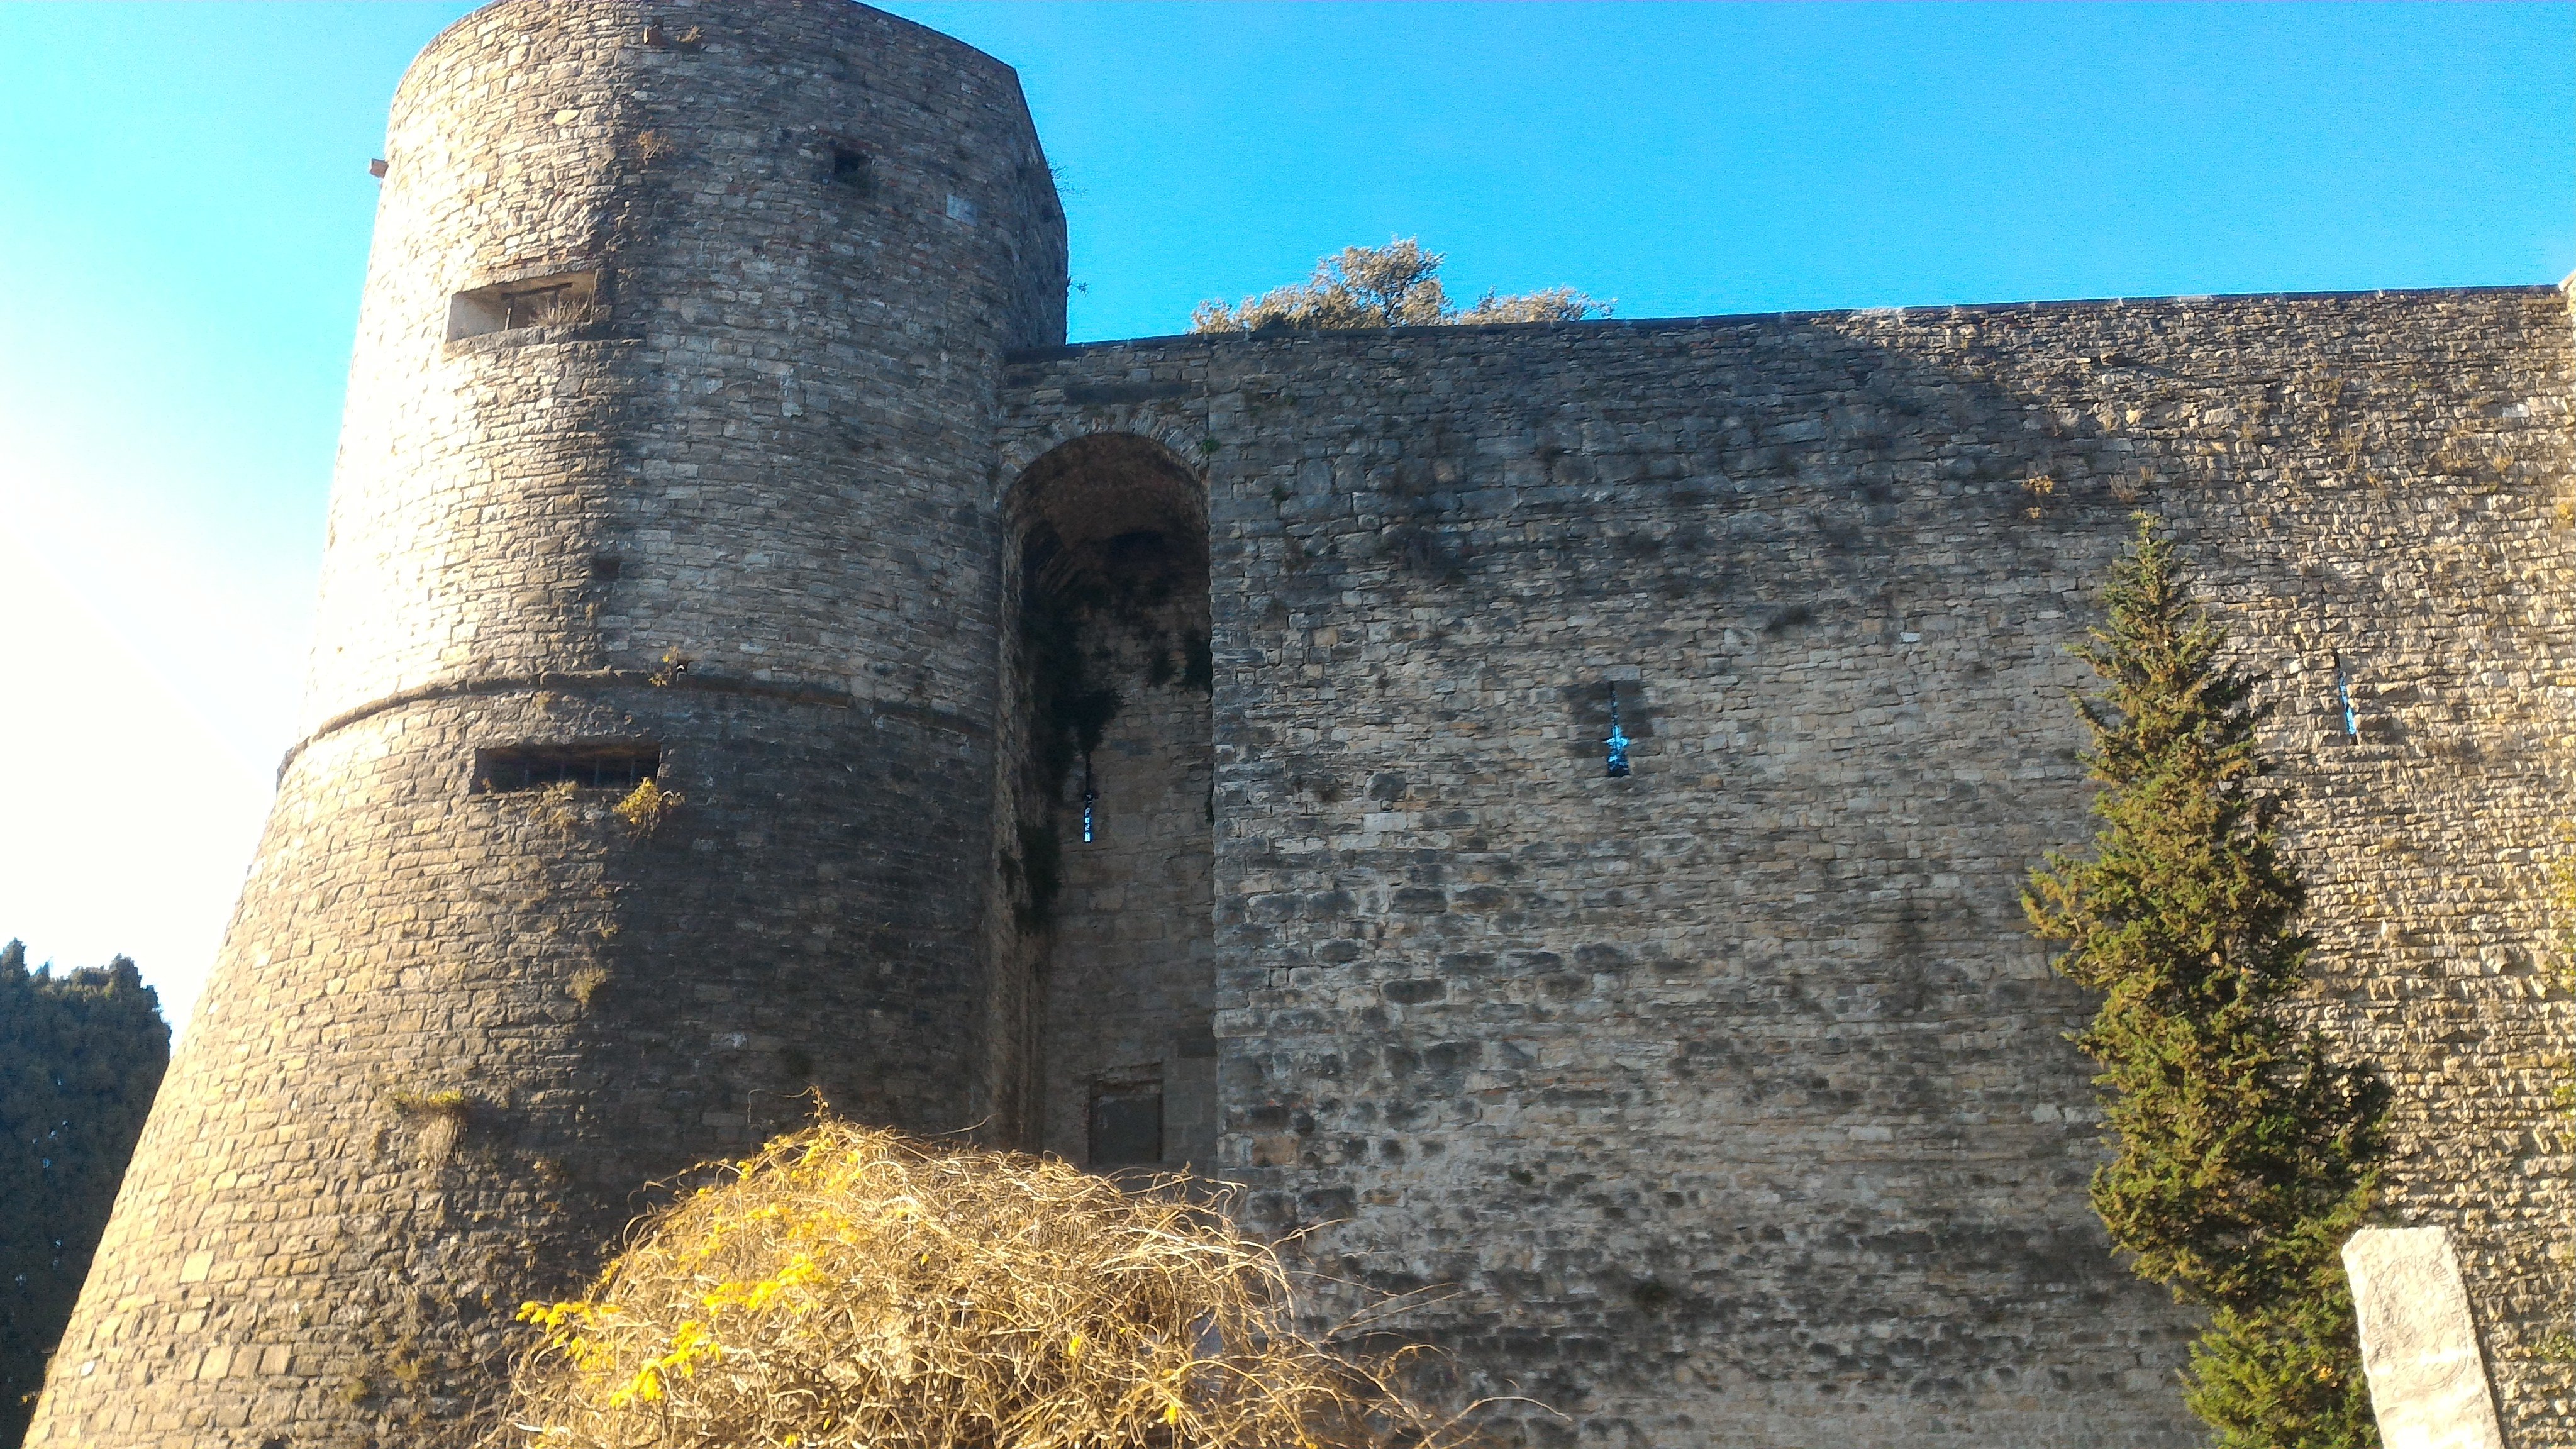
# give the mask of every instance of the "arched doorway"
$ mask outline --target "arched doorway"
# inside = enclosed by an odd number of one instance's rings
[[[1013,487],[1009,508],[1017,625],[1007,670],[1020,728],[1020,766],[1013,781],[1020,951],[1032,979],[1027,1133],[1032,1145],[1094,1170],[1210,1168],[1218,1129],[1213,1011],[1213,773],[1208,545],[1204,484],[1169,448],[1137,435],[1097,434],[1061,445],[1032,464]]]

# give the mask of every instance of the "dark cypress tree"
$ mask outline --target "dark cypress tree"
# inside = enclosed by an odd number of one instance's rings
[[[2357,1449],[2378,1444],[2339,1249],[2368,1206],[2387,1091],[2368,1066],[2338,1062],[2321,1034],[2297,1030],[2283,1009],[2305,980],[2311,937],[2295,928],[2306,890],[2275,839],[2280,807],[2255,746],[2257,678],[2224,661],[2226,633],[2196,607],[2173,548],[2142,513],[2135,542],[2114,569],[2104,594],[2106,621],[2078,651],[2108,684],[2102,695],[2078,701],[2093,740],[2086,762],[2100,787],[2093,808],[2101,823],[2090,861],[2051,853],[2023,902],[2040,936],[2068,944],[2055,969],[2105,997],[2077,1044],[2097,1062],[2116,1153],[2091,1181],[2091,1201],[2136,1273],[2215,1313],[2194,1351],[2187,1400],[2225,1449]]]
[[[132,1151],[168,1062],[170,1035],[154,993],[127,958],[55,978],[48,968],[29,973],[22,944],[13,940],[0,949],[0,1446],[21,1442],[46,1363],[70,1316]]]

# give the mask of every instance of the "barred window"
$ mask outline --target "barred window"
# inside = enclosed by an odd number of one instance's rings
[[[457,293],[451,300],[447,331],[449,341],[493,333],[536,327],[574,327],[600,320],[603,310],[597,271],[556,273]]]
[[[657,745],[621,743],[596,745],[522,746],[481,749],[476,754],[474,788],[479,792],[507,792],[537,790],[565,782],[581,787],[629,789],[659,774],[660,752]]]

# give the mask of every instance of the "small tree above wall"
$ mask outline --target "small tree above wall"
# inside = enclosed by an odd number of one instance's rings
[[[1336,330],[1403,326],[1568,321],[1611,314],[1613,303],[1600,302],[1567,286],[1508,296],[1489,291],[1469,308],[1452,305],[1438,276],[1446,256],[1423,249],[1415,239],[1395,238],[1383,247],[1352,246],[1318,260],[1308,279],[1243,299],[1236,307],[1211,298],[1193,311],[1192,333],[1272,330]]]
[[[2150,514],[2137,515],[2137,536],[2104,588],[2105,621],[2078,650],[2109,687],[2078,703],[2093,740],[2086,761],[2100,788],[2093,859],[2051,854],[2023,902],[2038,935],[2068,944],[2054,968],[2104,997],[2078,1045],[2097,1062],[2116,1152],[2091,1181],[2091,1201],[2136,1273],[2215,1313],[2194,1351],[2186,1399],[2225,1449],[2361,1449],[2378,1443],[2339,1246],[2361,1222],[2379,1160],[2387,1090],[2367,1065],[2338,1061],[2322,1035],[2295,1029],[2283,1009],[2304,984],[2311,937],[2295,928],[2306,887],[2278,847],[2279,798],[2262,784],[2270,766],[2255,751],[2257,678],[2225,662],[2226,632],[2197,608],[2173,547]]]

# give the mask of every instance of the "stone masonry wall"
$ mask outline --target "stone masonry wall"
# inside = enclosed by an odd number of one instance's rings
[[[1450,1350],[1444,1393],[1527,1395],[1490,1413],[1521,1444],[2168,1446],[2196,1441],[2173,1382],[2195,1321],[2113,1264],[2082,1188],[2101,1151],[2086,1067],[2063,1039],[2090,1011],[2023,931],[2015,896],[2036,857],[2089,835],[2068,655],[2136,507],[2168,518],[2279,704],[2270,728],[2322,944],[2312,1014],[2398,1088],[2385,1221],[2454,1231],[2515,1449],[2576,1442],[2576,1361],[2568,1356],[2569,1004],[2546,975],[2542,878],[2576,812],[2569,315],[2546,289],[2180,300],[1129,342],[1062,350],[1063,218],[1008,68],[921,28],[852,5],[506,0],[434,41],[398,94],[334,500],[307,720],[199,1017],[172,1067],[37,1413],[33,1444],[98,1446],[443,1445],[487,1423],[518,1299],[570,1287],[688,1163],[744,1150],[823,1100],[860,1119],[1068,1148],[1090,1085],[1162,1057],[1166,1159],[1212,1160],[1318,1268],[1379,1290],[1436,1289],[1393,1326]],[[1142,633],[1095,627],[1088,648],[1131,697],[1095,754],[1107,848],[1068,854],[1056,919],[1031,926],[1026,830],[1070,823],[1031,772],[1044,743],[1018,607],[1034,497],[1060,545],[1110,559],[1142,533],[1207,541],[1206,576],[1158,605],[1211,635],[1212,694],[1157,679]],[[614,814],[615,789],[486,789],[484,751],[650,749],[677,808],[650,829]],[[1636,769],[1606,778],[1600,742],[1615,700]],[[507,299],[545,284],[579,302],[531,321]]]
[[[1108,616],[1087,621],[1098,642],[1095,669],[1123,698],[1091,759],[1096,828],[1091,842],[1082,840],[1083,770],[1077,765],[1055,805],[1052,824],[1061,845],[1063,888],[1051,914],[1044,981],[1042,1149],[1090,1167],[1088,1114],[1094,1092],[1105,1086],[1150,1087],[1160,1100],[1162,1151],[1152,1161],[1169,1170],[1213,1171],[1218,1127],[1214,1008],[1210,696],[1188,676],[1183,654],[1192,638],[1206,639],[1205,593],[1166,608],[1144,628]]]
[[[317,740],[287,774],[175,1090],[160,1096],[62,1351],[32,1444],[437,1444],[468,1437],[518,1340],[508,1316],[521,1300],[576,1290],[623,1227],[695,1161],[743,1150],[806,1119],[811,1090],[841,1113],[933,1132],[969,1125],[958,1084],[974,1080],[981,1003],[956,946],[976,925],[946,885],[980,866],[980,840],[913,828],[984,783],[985,756],[972,738],[896,728],[848,705],[790,705],[695,687],[448,699],[383,712]],[[655,739],[679,806],[649,835],[611,814],[620,791],[478,792],[470,779],[478,746],[601,739]]]
[[[311,728],[396,693],[471,677],[607,667],[648,670],[674,649],[699,669],[980,716],[990,711],[994,522],[982,509],[999,350],[1062,338],[1063,221],[1009,70],[945,37],[853,4],[742,6],[513,0],[461,20],[415,62],[393,104],[385,186],[352,374],[307,704]],[[571,269],[601,271],[602,315],[582,323],[447,339],[451,296],[488,284]],[[1031,316],[1027,296],[1053,285],[1054,312]],[[860,158],[849,176],[834,175],[836,151]]]
[[[304,741],[282,771],[278,801],[199,1014],[166,1081],[36,1418],[32,1443],[88,1446],[425,1445],[472,1442],[501,1389],[515,1303],[575,1286],[691,1163],[744,1151],[810,1112],[809,1089],[840,1112],[924,1131],[961,1131],[1023,1107],[1025,984],[987,968],[1000,527],[990,509],[990,437],[1003,350],[1062,339],[1063,222],[1012,73],[952,40],[858,5],[511,1],[459,21],[415,61],[396,100],[333,503]],[[610,813],[619,791],[479,789],[477,752],[531,747],[654,749],[677,810],[647,833]],[[511,321],[508,289],[570,279],[588,305]]]
[[[1032,1022],[1038,1065],[1025,1144],[1081,1165],[1213,1169],[1218,1121],[1213,1011],[1213,783],[1208,549],[1204,485],[1177,454],[1143,439],[1079,439],[1010,477],[1001,505],[1010,522],[1009,555],[1021,562],[1001,664],[1006,709],[999,748],[1010,778],[996,835],[1021,844],[1004,874],[1021,876],[1020,942],[1035,986]],[[1130,1132],[1119,1162],[1093,1160],[1092,1107],[1106,1093],[1160,1116],[1160,1127]],[[1091,698],[1099,738],[1086,757],[1076,698]],[[1097,797],[1091,840],[1084,839],[1085,786]]]
[[[1551,1409],[1498,1408],[1527,1444],[2182,1445],[2198,1440],[2174,1385],[2195,1320],[2113,1265],[2082,1188],[2100,1153],[2087,1066],[2063,1040],[2090,1012],[2024,931],[2015,897],[2039,854],[2089,838],[2069,655],[2136,507],[2166,516],[2279,704],[2270,728],[2320,936],[2317,1019],[2387,1072],[2398,1093],[2385,1219],[2454,1229],[2517,1446],[2576,1441],[2565,1356],[2569,1137],[2550,1097],[2565,1068],[2567,1007],[2540,974],[2540,873],[2570,815],[2570,343],[2565,300],[2543,289],[1954,308],[1693,321],[1148,340],[1021,355],[1007,376],[1006,473],[1071,438],[1132,432],[1206,465],[1214,559],[1218,1020],[1227,1164],[1274,1227],[1310,1227],[1323,1266],[1384,1288],[1449,1288],[1404,1323],[1454,1352],[1462,1393],[1523,1392]],[[1599,743],[1617,689],[1635,775],[1607,779]],[[2343,737],[2338,655],[2362,723]]]

